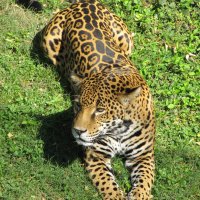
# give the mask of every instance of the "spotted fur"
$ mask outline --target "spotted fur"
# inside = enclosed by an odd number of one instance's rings
[[[151,190],[154,178],[154,147],[155,127],[153,106],[152,99],[148,86],[135,67],[131,62],[129,58],[133,45],[132,36],[123,21],[96,0],[82,0],[57,13],[43,30],[42,46],[47,55],[58,68],[63,75],[68,78],[77,97],[75,100],[75,115],[72,131],[77,143],[85,147],[85,154],[86,168],[94,184],[98,188],[104,199],[115,200],[129,199],[130,200],[149,200],[151,197]],[[111,165],[111,159],[116,155],[120,155],[124,157],[126,167],[130,169],[132,187],[130,191],[127,195],[121,190],[116,182]]]

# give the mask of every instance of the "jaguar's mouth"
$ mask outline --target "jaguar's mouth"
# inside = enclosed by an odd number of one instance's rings
[[[99,137],[102,133],[102,131],[100,131],[96,134],[92,136],[89,136],[88,132],[86,132],[82,134],[79,135],[79,133],[78,135],[74,129],[72,129],[72,133],[74,137],[76,140],[76,141],[79,145],[88,146],[92,146],[95,142],[96,141],[97,141]]]
[[[87,142],[89,141],[85,141],[80,138],[77,138],[76,141],[78,145],[81,145],[86,147],[91,146],[93,146],[94,142],[93,141]]]

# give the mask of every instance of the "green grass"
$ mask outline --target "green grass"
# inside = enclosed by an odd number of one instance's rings
[[[88,178],[83,166],[81,148],[76,145],[70,133],[70,123],[72,116],[69,94],[60,82],[60,79],[53,66],[41,60],[33,43],[34,37],[44,26],[57,8],[61,8],[69,4],[66,1],[62,5],[59,0],[54,0],[50,2],[46,0],[40,0],[44,5],[44,9],[40,14],[25,9],[14,3],[14,0],[1,0],[0,7],[0,121],[0,200],[25,200],[29,199],[68,200],[94,200],[101,199]],[[157,117],[157,135],[155,152],[156,160],[156,179],[153,194],[155,200],[200,200],[200,158],[199,105],[200,57],[199,53],[200,47],[199,29],[200,25],[199,14],[200,3],[196,0],[165,1],[163,0],[155,1],[121,0],[103,0],[105,4],[109,5],[111,10],[125,20],[131,31],[135,33],[135,48],[132,54],[131,58],[149,84],[154,97]],[[114,162],[114,166],[119,182],[126,192],[130,187],[127,171],[124,169],[121,159],[116,158]]]

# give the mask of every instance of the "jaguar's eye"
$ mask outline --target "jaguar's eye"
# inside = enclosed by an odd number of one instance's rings
[[[99,114],[105,112],[105,109],[103,108],[97,108],[96,111],[97,115],[99,112]]]

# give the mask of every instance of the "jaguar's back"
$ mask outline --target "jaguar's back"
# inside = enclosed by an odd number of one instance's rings
[[[76,3],[67,8],[62,11],[57,13],[43,31],[43,46],[46,53],[55,65],[59,66],[61,70],[66,72],[69,77],[73,72],[81,77],[87,77],[94,73],[101,71],[109,65],[122,60],[126,60],[126,55],[130,55],[132,46],[133,46],[132,37],[123,21],[97,1],[90,0],[88,1],[80,1],[83,3]]]

